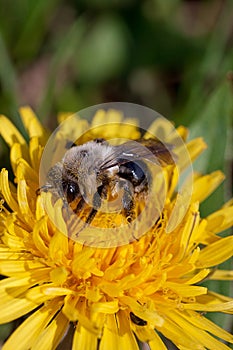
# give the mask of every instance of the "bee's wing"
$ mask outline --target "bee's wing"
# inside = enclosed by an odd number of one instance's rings
[[[151,139],[141,139],[141,144],[153,154],[153,155],[150,160],[150,157],[148,157],[148,160],[154,162],[156,157],[156,159],[160,165],[165,166],[174,164],[176,160],[176,155],[171,151],[174,147],[173,145],[169,144],[163,143],[159,140],[150,138]]]
[[[164,166],[174,164],[174,154],[171,153],[172,145],[164,144],[158,140],[154,139],[149,139],[147,140],[141,139],[134,141],[129,141],[121,145],[113,147],[113,151],[104,161],[101,165],[101,170],[108,169],[114,166],[124,164],[131,161],[141,160],[145,160]]]

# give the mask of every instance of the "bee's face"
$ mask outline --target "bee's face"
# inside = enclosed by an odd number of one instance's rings
[[[65,188],[67,192],[68,202],[70,202],[79,196],[83,197],[85,201],[91,204],[96,193],[98,189],[102,184],[102,177],[100,165],[103,161],[106,154],[109,153],[110,147],[105,145],[101,145],[93,141],[81,146],[76,146],[67,151],[63,159],[62,164],[63,167],[62,172],[63,187]]]

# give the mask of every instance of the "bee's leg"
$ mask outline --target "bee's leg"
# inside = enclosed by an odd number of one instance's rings
[[[134,190],[133,186],[129,181],[122,179],[119,182],[119,186],[120,190],[122,187],[123,191],[122,202],[123,208],[123,212],[129,222],[133,220],[135,216],[135,214],[133,210],[134,208]]]
[[[74,211],[76,214],[81,210],[83,209],[85,202],[86,201],[82,198],[81,198],[77,205],[74,209]]]
[[[90,211],[85,221],[85,223],[81,230],[82,230],[88,225],[92,222],[96,215],[98,211],[98,210],[101,206],[101,196],[104,192],[104,186],[100,186],[97,190],[97,191],[93,197],[93,206]],[[83,200],[82,198],[81,200],[78,204],[79,207],[80,202],[83,201],[83,202],[82,206],[85,202],[84,198]]]
[[[83,229],[92,222],[95,217],[98,210],[97,210],[93,208],[92,208],[86,220],[85,219],[85,224],[82,229]]]
[[[64,196],[64,192],[62,186],[62,174],[63,166],[61,162],[58,162],[51,168],[46,176],[46,183],[38,189],[37,188],[36,193],[38,196],[42,192],[51,192],[54,199],[62,198],[63,200]]]
[[[71,221],[70,226],[70,231],[78,231],[78,233],[76,233],[76,237],[78,237],[79,233],[89,224],[91,223],[95,216],[97,212],[98,211],[94,208],[91,209],[90,212],[85,220],[84,224],[79,225],[82,221],[78,214],[82,214],[81,213],[84,208],[86,202],[84,198],[82,197],[79,201],[77,205],[73,210],[73,211],[79,218],[79,219],[77,222],[77,217]],[[96,205],[96,204],[97,203],[93,204]]]
[[[101,206],[101,200],[102,196],[105,196],[104,186],[102,185],[103,186],[99,186],[96,193],[94,194],[93,199],[93,206],[86,220],[86,224],[90,224],[93,220],[96,214]]]
[[[142,192],[143,191],[148,190],[148,181],[146,177],[139,185],[135,187],[135,192],[138,193]]]
[[[76,237],[78,237],[79,233],[87,227],[93,220],[98,210],[92,207],[88,215],[83,224],[82,223],[80,228],[80,222],[83,220],[76,222],[75,230],[79,232],[76,233]],[[80,209],[78,210],[81,210],[84,205],[85,201],[84,199],[81,199],[76,208],[77,212],[78,211],[77,209],[79,206],[80,203]]]

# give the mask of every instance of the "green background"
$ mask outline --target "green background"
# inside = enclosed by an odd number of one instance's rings
[[[148,0],[144,1],[128,0],[48,0],[0,0],[0,113],[6,114],[22,130],[17,110],[20,105],[29,104],[35,111],[42,122],[52,130],[56,125],[56,114],[62,111],[75,112],[91,105],[113,101],[123,101],[141,104],[154,109],[178,125],[182,124],[189,127],[191,137],[202,135],[208,144],[208,149],[195,165],[196,169],[204,173],[219,169],[226,173],[226,181],[219,188],[200,208],[203,216],[217,209],[232,196],[232,175],[233,75],[233,1],[219,1]],[[232,296],[232,284],[211,282],[212,289]],[[211,318],[228,330],[232,330],[232,318],[212,314]],[[7,146],[1,141],[0,148],[0,166],[9,167]],[[2,326],[0,338],[5,338],[10,326]],[[232,262],[227,262],[224,267],[230,268]]]

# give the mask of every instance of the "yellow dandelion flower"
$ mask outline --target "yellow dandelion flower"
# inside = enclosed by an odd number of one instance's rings
[[[26,315],[20,325],[6,341],[2,350],[55,349],[67,334],[72,335],[72,350],[116,350],[123,349],[138,350],[141,343],[147,343],[150,350],[167,349],[163,339],[167,338],[180,349],[221,349],[230,349],[222,341],[233,343],[233,336],[206,318],[204,312],[233,313],[233,300],[228,297],[215,293],[200,285],[204,279],[233,280],[232,271],[220,271],[215,267],[233,255],[233,236],[221,237],[220,232],[233,225],[233,207],[232,202],[205,218],[200,218],[199,205],[223,180],[223,174],[217,171],[207,175],[195,175],[191,197],[184,211],[185,193],[177,194],[178,173],[177,168],[171,165],[163,168],[163,181],[156,185],[165,185],[166,189],[163,207],[158,218],[142,235],[134,230],[128,243],[117,245],[117,238],[111,246],[87,245],[80,235],[77,240],[64,233],[67,229],[62,212],[62,201],[53,202],[50,193],[38,194],[40,161],[49,136],[28,107],[19,109],[22,119],[29,136],[29,143],[24,138],[6,117],[0,116],[0,133],[11,149],[10,158],[15,177],[13,182],[9,181],[7,169],[2,169],[0,176],[1,209],[0,216],[0,272],[5,278],[0,281],[0,321],[1,325]],[[90,123],[78,118],[74,136],[84,142],[94,138],[125,138],[137,140],[141,135],[136,120],[130,118],[127,123],[117,110],[106,111],[100,110]],[[117,226],[122,219],[121,215],[97,213],[92,223],[90,237],[102,227]],[[186,143],[186,147],[192,161],[207,147],[201,138]],[[181,170],[187,167],[180,148],[175,146],[174,151],[178,156]],[[185,142],[188,130],[180,126],[176,131]],[[148,130],[148,135],[158,128],[165,132],[163,126],[155,123]],[[57,134],[57,146],[61,143],[65,130]],[[102,127],[103,123],[118,123],[118,127]],[[59,160],[55,151],[53,163]]]

